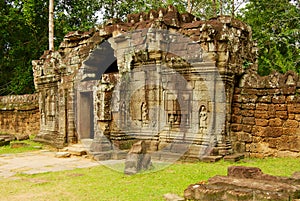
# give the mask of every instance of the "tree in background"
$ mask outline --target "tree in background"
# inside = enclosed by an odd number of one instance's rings
[[[202,19],[208,19],[217,15],[225,14],[234,16],[239,11],[239,17],[253,28],[253,38],[258,41],[259,51],[259,73],[266,74],[274,69],[283,72],[290,70],[295,70],[300,73],[299,60],[299,46],[300,42],[299,35],[300,18],[299,5],[299,0],[292,5],[288,0],[250,0],[244,9],[238,10],[240,6],[245,4],[246,0],[139,0],[135,1],[121,0],[54,0],[54,47],[58,47],[66,33],[75,30],[86,30],[94,26],[99,18],[97,14],[101,13],[103,19],[114,18],[119,18],[124,20],[129,13],[146,12],[153,9],[171,4],[177,7],[180,12],[184,12],[188,11]],[[34,90],[31,60],[39,58],[48,47],[49,19],[49,1],[31,0],[5,0],[0,2],[0,95],[32,93]]]
[[[54,0],[49,0],[49,29],[48,27],[49,31],[49,39],[48,37],[49,43],[49,50],[54,50]]]
[[[135,1],[123,0],[100,0],[102,19],[119,18],[124,20],[128,14],[133,13],[143,12],[147,12],[151,9],[156,9],[159,7],[165,7],[168,5],[175,5],[180,12],[188,12],[202,19],[208,19],[215,16],[224,14],[229,15],[234,15],[238,11],[239,7],[248,0],[139,0]]]
[[[33,0],[6,0],[0,2],[0,89],[0,95],[33,93],[34,89],[32,69],[31,61],[39,58],[48,47],[48,43],[49,1]],[[96,22],[97,18],[95,14],[100,7],[98,0],[78,0],[74,1],[68,0],[55,0],[55,5],[54,20],[56,24],[54,38],[55,47],[58,47],[65,34],[72,30],[87,29],[93,26]]]
[[[257,41],[259,49],[259,73],[263,75],[269,74],[273,69],[283,73],[290,69],[300,73],[300,52],[299,48],[300,44],[300,16],[299,1],[293,3],[287,0],[275,0],[271,1],[267,0],[251,0],[242,11],[241,19],[250,25],[253,31],[253,39]]]
[[[29,93],[33,92],[33,84],[31,59],[40,57],[42,50],[45,50],[47,42],[47,22],[47,15],[44,14],[47,12],[47,3],[40,1],[28,0],[26,1],[17,0],[13,1],[1,1],[0,10],[1,14],[0,23],[0,72],[0,94],[16,94]]]

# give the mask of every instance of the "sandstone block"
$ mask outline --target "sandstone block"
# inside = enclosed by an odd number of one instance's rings
[[[173,194],[169,193],[168,194],[164,194],[164,196],[163,196],[166,201],[184,201],[185,199],[184,198],[177,195],[178,194]]]
[[[252,125],[243,125],[242,131],[243,130],[245,132],[251,133],[252,129]]]
[[[283,201],[291,199],[295,200],[300,198],[299,192],[300,192],[299,184],[299,180],[294,178],[280,177],[264,174],[259,168],[253,167],[236,166],[228,167],[228,176],[215,176],[209,179],[207,183],[205,182],[200,182],[195,184],[189,185],[187,189],[184,192],[184,196],[186,200],[216,201],[227,200],[235,201],[242,200],[248,201],[257,200],[274,200]]]
[[[258,102],[265,103],[271,103],[272,101],[272,100],[271,96],[263,96],[259,98],[258,101]]]
[[[244,158],[244,154],[231,154],[233,155],[228,155],[223,158],[224,160],[225,161],[236,162]]]
[[[287,109],[287,105],[285,104],[274,104],[276,112],[277,111],[286,111]]]
[[[255,125],[255,118],[253,117],[244,117],[242,121],[244,123],[242,124],[251,125]]]
[[[242,142],[252,142],[252,135],[251,135],[249,131],[249,133],[245,132],[242,132],[240,138]]]
[[[241,105],[242,110],[243,109],[250,110],[255,110],[256,106],[256,104],[254,103],[245,103]]]
[[[235,166],[230,166],[232,167],[228,167],[228,171],[227,175],[228,177],[245,178],[245,179],[250,178],[256,178],[261,177],[263,173],[262,172],[259,168],[253,167]]]
[[[232,112],[232,113],[236,115],[240,115],[241,113],[241,111],[239,107],[233,107]]]
[[[254,125],[256,126],[253,126],[252,130],[252,134],[255,136],[259,136],[260,137],[264,136],[264,131],[265,131],[267,127],[258,126]]]
[[[255,121],[255,125],[260,126],[268,126],[269,122],[267,119],[260,119],[256,118]]]
[[[256,110],[255,112],[255,116],[254,114],[255,118],[265,119],[269,119],[269,113],[266,111],[262,111]]]
[[[257,103],[256,106],[256,110],[258,110],[267,111],[269,107],[269,104],[263,103]]]
[[[294,134],[294,136],[298,134],[296,133],[299,133],[300,132],[300,128],[283,128],[283,135],[293,136]]]
[[[256,103],[256,102],[258,98],[256,95],[243,95],[242,98],[242,102],[245,103]]]
[[[264,140],[268,143],[269,148],[275,149],[279,146],[278,145],[281,141],[280,142],[280,138],[268,138]]]
[[[10,147],[13,148],[14,148],[29,147],[30,145],[26,143],[22,142],[13,142],[15,143],[11,143]]]
[[[284,97],[286,96],[273,96],[272,99],[272,103],[279,104],[285,103],[286,98]]]
[[[300,103],[295,103],[293,104],[288,104],[287,107],[289,108],[287,108],[289,113],[291,113],[300,114]]]
[[[299,126],[299,122],[295,120],[288,120],[284,122],[283,125],[284,128],[298,128]]]
[[[254,110],[241,110],[241,115],[247,117],[253,117],[254,115]]]
[[[56,158],[67,158],[71,156],[72,155],[68,152],[57,152],[55,155]]]
[[[143,170],[148,170],[152,165],[151,161],[151,157],[148,153],[147,155],[146,144],[144,141],[139,141],[132,145],[132,146],[126,158],[125,165],[124,173],[130,175],[135,174]]]
[[[279,118],[273,118],[275,119],[270,119],[269,122],[269,126],[274,127],[279,127],[283,125],[283,121]]]
[[[233,115],[231,116],[231,120],[234,124],[235,123],[239,124],[242,123],[242,117],[238,115]],[[300,119],[300,116],[299,117]]]
[[[276,111],[276,113],[275,113],[277,117],[278,117],[285,120],[288,118],[288,114],[287,111]]]
[[[282,136],[283,132],[283,129],[280,127],[266,127],[266,128],[263,133],[263,136],[268,137],[272,137],[274,138]]]
[[[243,125],[241,124],[237,124],[233,123],[235,124],[231,124],[231,130],[237,132],[242,130],[243,129]]]
[[[233,144],[233,150],[238,153],[244,153],[246,150],[246,144],[244,142],[240,141],[236,142]]]
[[[288,114],[288,119],[293,120],[295,120],[295,114]],[[299,121],[298,119],[297,121]]]

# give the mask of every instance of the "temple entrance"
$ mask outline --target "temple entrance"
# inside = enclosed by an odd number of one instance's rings
[[[94,128],[93,109],[94,111],[93,102],[93,93],[91,92],[80,92],[79,112],[79,133],[80,139],[93,139],[94,137]]]

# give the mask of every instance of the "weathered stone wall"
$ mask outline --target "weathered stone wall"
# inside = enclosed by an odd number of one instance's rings
[[[36,90],[40,98],[39,104],[41,116],[41,129],[37,139],[51,143],[59,147],[65,144],[75,142],[83,137],[96,138],[103,134],[111,135],[113,127],[106,124],[112,124],[110,118],[101,120],[101,118],[84,122],[84,125],[91,124],[99,127],[98,123],[105,123],[101,129],[104,133],[98,132],[94,127],[95,135],[88,135],[80,133],[82,126],[84,130],[92,130],[92,126],[88,129],[75,121],[82,119],[79,114],[86,114],[77,107],[87,105],[80,99],[81,94],[86,100],[90,95],[94,101],[91,105],[95,109],[100,108],[92,114],[97,118],[97,114],[110,114],[109,108],[105,106],[105,99],[97,105],[98,97],[105,97],[104,93],[97,95],[91,91],[99,84],[99,80],[85,84],[85,80],[92,80],[100,76],[101,72],[106,69],[109,58],[100,52],[110,51],[104,44],[110,37],[116,39],[117,47],[112,54],[116,56],[118,67],[118,74],[122,75],[122,71],[126,73],[129,63],[132,71],[142,63],[152,64],[175,63],[169,69],[176,69],[178,73],[185,73],[193,78],[191,82],[198,86],[203,82],[202,78],[194,72],[195,68],[191,68],[187,71],[181,72],[180,69],[187,69],[188,65],[183,66],[177,58],[185,51],[188,56],[198,56],[194,53],[201,51],[199,63],[209,62],[218,72],[220,80],[224,81],[226,109],[218,109],[226,114],[226,123],[222,128],[216,131],[212,130],[212,136],[221,136],[213,140],[221,144],[227,142],[229,133],[229,122],[231,115],[231,102],[234,86],[235,76],[239,76],[244,73],[243,63],[248,62],[255,63],[256,55],[256,48],[251,38],[251,28],[240,21],[227,16],[222,16],[206,21],[200,20],[189,14],[180,14],[173,6],[164,9],[153,10],[148,13],[130,14],[127,21],[113,20],[109,21],[104,25],[83,33],[78,31],[66,35],[58,50],[51,52],[47,51],[39,60],[33,61],[33,67]],[[173,54],[167,54],[160,51],[155,52],[146,46],[144,39],[151,36],[151,29],[166,30],[170,33],[180,34],[192,41],[191,46],[184,41],[177,44],[169,40],[155,39],[160,43],[174,50]],[[131,49],[122,46],[124,34],[134,32],[140,40],[131,40],[137,45],[144,44],[144,50],[140,52],[129,51],[130,55],[121,56],[122,50]],[[193,127],[197,127],[199,115],[195,116]],[[196,65],[204,71],[209,70],[208,66]],[[197,45],[201,48],[187,49]],[[206,96],[202,93],[197,100]],[[213,91],[217,96],[218,91]],[[207,106],[207,101],[202,105]],[[256,65],[250,67],[255,69]],[[80,81],[77,85],[76,80]]]
[[[250,71],[243,76],[235,88],[232,108],[231,131],[231,139],[235,151],[240,152],[245,152],[254,157],[279,156],[300,156],[300,130],[299,126],[300,120],[300,86],[299,77],[293,72],[288,72],[283,75],[275,72],[268,76],[261,77],[255,72]]]
[[[29,94],[27,95],[22,95],[18,96],[14,95],[10,96],[4,96],[0,97],[0,133],[6,133],[19,135],[30,134],[38,134],[40,127],[40,116],[38,104],[38,94]]]

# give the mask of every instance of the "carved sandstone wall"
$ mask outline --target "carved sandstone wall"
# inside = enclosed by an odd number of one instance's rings
[[[40,60],[33,61],[34,78],[37,91],[39,95],[39,107],[41,115],[41,127],[38,137],[40,141],[51,143],[58,147],[80,140],[81,135],[76,130],[76,120],[80,119],[80,110],[75,106],[81,105],[78,94],[93,96],[93,100],[97,100],[96,93],[92,93],[92,89],[99,84],[99,80],[85,86],[84,82],[80,82],[85,88],[76,88],[75,80],[82,71],[82,81],[97,76],[97,72],[101,72],[106,68],[107,58],[100,50],[105,52],[107,47],[103,45],[107,39],[112,38],[117,39],[117,48],[113,51],[118,51],[130,48],[122,46],[122,36],[126,33],[150,28],[167,30],[171,33],[182,34],[201,47],[202,51],[203,62],[209,61],[216,67],[224,84],[226,100],[226,119],[224,129],[214,132],[211,136],[221,133],[221,146],[229,140],[233,147],[235,152],[245,152],[252,156],[260,157],[267,156],[300,156],[300,136],[299,132],[300,110],[299,85],[298,76],[290,72],[284,75],[276,73],[266,77],[257,76],[256,47],[252,40],[250,27],[239,21],[226,16],[223,16],[206,21],[199,20],[188,14],[179,14],[173,6],[166,9],[160,9],[147,13],[142,13],[129,15],[127,21],[114,20],[108,21],[106,25],[100,26],[87,32],[73,32],[66,35],[58,50],[53,52],[46,51]],[[130,64],[133,71],[142,63],[158,64],[162,62],[164,57],[175,63],[172,68],[180,70],[189,66],[178,65],[178,60],[169,53],[170,59],[165,55],[150,51],[146,47],[141,57],[135,52],[129,55],[116,54],[117,63],[119,72],[114,73],[121,75],[126,69],[126,58],[133,58]],[[112,140],[114,133],[110,125],[104,125],[103,133],[99,132],[87,137],[94,138],[104,134],[110,136]],[[93,115],[96,117],[87,130],[98,130],[92,126],[103,123],[109,123],[110,119],[97,119],[97,115]],[[179,53],[187,50],[185,43],[177,44],[168,42],[167,45],[174,48]],[[105,107],[99,107],[94,101],[95,114],[108,114],[112,112]],[[201,83],[200,76],[189,72],[197,82]],[[150,33],[141,31],[140,35],[145,38]],[[101,65],[92,66],[88,61],[94,61]],[[245,70],[245,63],[254,63]],[[100,91],[99,97],[105,97],[105,93]],[[132,40],[137,44],[140,40]],[[142,56],[147,55],[146,61]],[[103,99],[103,106],[107,100]],[[192,128],[198,125],[193,123]],[[142,39],[141,44],[146,43]],[[153,55],[160,55],[152,58]],[[206,97],[202,93],[201,97]],[[86,119],[85,115],[82,119]]]
[[[4,96],[0,97],[0,133],[5,133],[21,135],[26,134],[38,134],[40,127],[40,116],[38,104],[38,94],[28,94],[30,95],[12,96]]]
[[[129,48],[121,46],[122,34],[134,32],[141,35],[140,39],[150,36],[151,29],[166,30],[170,33],[176,33],[185,36],[201,49],[202,63],[209,62],[217,69],[221,79],[224,83],[226,100],[226,125],[217,131],[212,131],[212,136],[217,135],[222,136],[218,140],[223,143],[227,142],[229,134],[229,121],[231,117],[231,101],[234,88],[235,76],[239,76],[244,73],[243,65],[247,60],[255,64],[256,48],[251,39],[251,28],[242,22],[226,16],[219,17],[206,21],[199,20],[188,14],[180,14],[174,7],[170,6],[166,9],[153,10],[148,13],[130,14],[127,21],[113,20],[109,21],[104,25],[83,33],[78,31],[66,35],[58,50],[53,52],[46,52],[39,60],[33,61],[33,69],[36,88],[40,98],[39,106],[41,114],[41,128],[38,137],[39,141],[45,141],[59,147],[65,144],[75,142],[85,136],[76,130],[76,120],[81,119],[80,114],[86,114],[79,109],[74,107],[76,103],[80,103],[78,92],[87,95],[99,81],[83,90],[76,88],[75,79],[83,72],[82,86],[85,80],[95,77],[104,69],[108,58],[101,54],[106,40],[110,38],[117,39],[116,56],[119,74],[125,71],[128,57],[133,58],[130,64],[133,69],[137,69],[140,62],[154,65],[159,64],[166,58],[164,62],[174,62],[173,69],[179,70],[187,66],[175,67],[179,60],[170,54],[164,54],[160,51],[152,52],[146,47],[142,52],[147,58],[138,57],[136,52],[125,55],[125,59],[117,53]],[[157,37],[156,41],[179,52],[173,53],[178,56],[182,52],[188,52],[188,47],[186,43],[175,44],[169,40],[165,41]],[[201,83],[201,77],[191,71],[185,71],[192,76],[195,82]],[[93,113],[111,113],[101,106],[99,110]],[[104,126],[104,133],[111,134],[112,127]],[[94,119],[90,128],[85,130],[93,130],[93,125],[97,125],[99,119]],[[91,138],[103,135],[100,131],[94,135],[86,136]],[[102,64],[93,66],[90,60]],[[94,93],[90,93],[94,100],[98,100]],[[199,65],[203,71],[207,70],[206,66]],[[148,43],[134,39],[135,43]],[[195,116],[194,122],[198,122],[199,115]],[[93,108],[98,108],[97,104],[93,103]],[[201,94],[200,98],[208,96]],[[190,52],[188,55],[197,55]],[[77,126],[80,132],[81,125]],[[255,65],[250,68],[256,69]],[[143,60],[135,60],[134,58]]]
[[[240,152],[245,152],[254,157],[276,156],[280,157],[285,156],[300,156],[300,130],[299,126],[300,120],[300,84],[298,75],[293,72],[288,72],[283,75],[275,72],[268,76],[261,77],[255,72],[250,71],[243,76],[235,88],[232,109],[231,134],[231,140],[234,146],[235,151]]]

